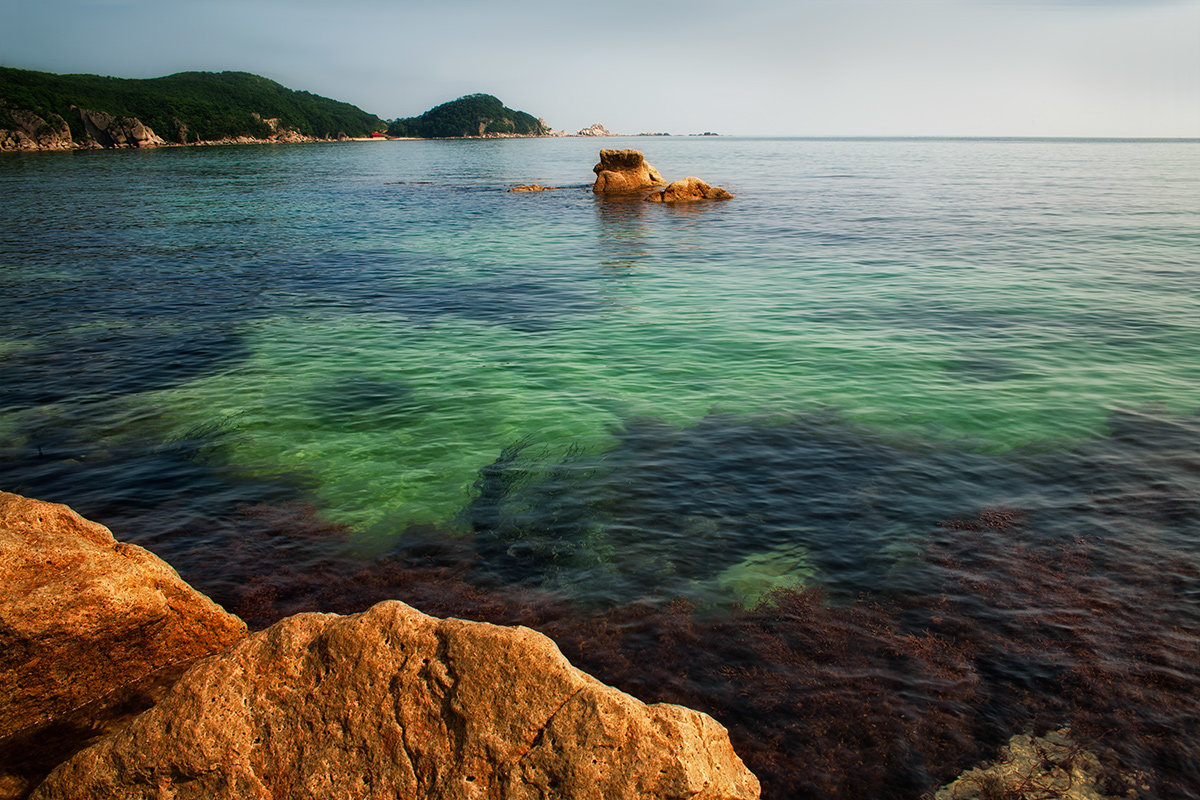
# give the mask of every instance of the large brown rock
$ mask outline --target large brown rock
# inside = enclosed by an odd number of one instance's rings
[[[665,181],[656,169],[645,162],[643,154],[636,150],[606,150],[600,150],[600,162],[592,168],[597,177],[592,190],[598,194],[629,194],[643,192],[656,187],[665,185]]]
[[[84,519],[69,508],[0,491],[0,797],[21,796],[28,781],[38,778],[90,737],[144,707],[193,660],[224,649],[245,636],[245,624],[184,583],[170,566],[141,547],[116,542],[108,528]]]
[[[546,798],[686,798],[708,800],[759,797],[759,783],[732,751],[725,729],[706,715],[673,705],[648,706],[574,669],[550,640],[532,630],[429,617],[392,600],[355,616],[300,614],[253,635],[223,655],[197,663],[157,706],[56,769],[33,795],[42,800],[122,797],[193,799],[340,798],[542,800]]]
[[[690,202],[704,200],[720,200],[731,199],[735,196],[720,187],[712,187],[697,177],[688,177],[671,183],[663,190],[649,194],[644,200],[651,202],[663,202],[667,203],[682,202]]]

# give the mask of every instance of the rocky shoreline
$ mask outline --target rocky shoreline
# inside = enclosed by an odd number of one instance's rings
[[[182,581],[170,566],[142,548],[118,542],[107,529],[62,506],[0,492],[0,701],[0,798],[174,797],[179,798],[325,797],[496,798],[573,797],[751,800],[760,796],[759,782],[733,751],[726,729],[706,714],[666,703],[647,705],[573,668],[550,639],[527,628],[433,618],[397,601],[385,601],[358,615],[299,613],[257,633]]]

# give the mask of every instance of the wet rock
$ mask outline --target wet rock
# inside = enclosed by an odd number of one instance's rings
[[[96,733],[142,709],[193,660],[224,649],[245,636],[245,624],[184,583],[170,566],[140,547],[116,542],[108,528],[84,519],[69,508],[0,491],[0,687],[0,796],[20,796],[23,782],[38,777]]]
[[[994,798],[1007,798],[1011,800],[1115,800],[1119,797],[1138,797],[1137,789],[1148,790],[1141,776],[1120,774],[1104,764],[1096,754],[1073,741],[1067,728],[1038,737],[1024,734],[1013,736],[996,761],[983,767],[968,770],[958,778],[935,793],[934,800],[990,800]]]
[[[689,798],[709,800],[759,797],[759,783],[732,751],[726,730],[708,716],[672,704],[647,706],[573,668],[549,639],[531,630],[429,617],[391,600],[358,615],[299,614],[247,638],[224,655],[197,663],[156,707],[55,770],[34,794],[34,798],[268,798],[272,797],[457,798]]]
[[[167,143],[139,120],[132,117],[115,117],[105,112],[79,108],[78,110],[87,136],[99,146],[105,148],[136,148],[157,146]]]
[[[665,185],[665,181],[655,168],[646,163],[641,152],[633,149],[621,150],[600,150],[600,162],[592,168],[597,177],[592,190],[598,194],[627,194],[641,192]]]
[[[528,185],[517,186],[507,190],[511,193],[524,193],[550,191],[556,190],[560,187],[548,187],[537,184],[532,184]]]
[[[671,183],[663,190],[651,193],[644,199],[648,202],[663,202],[668,203],[707,200],[722,200],[731,199],[735,196],[725,190],[718,187],[712,187],[697,177],[688,177]]]

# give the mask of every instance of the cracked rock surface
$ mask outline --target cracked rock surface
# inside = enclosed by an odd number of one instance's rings
[[[733,752],[725,729],[707,715],[674,705],[646,705],[572,667],[549,639],[529,629],[429,617],[402,603],[389,600],[358,615],[300,614],[246,638],[226,653],[197,662],[158,705],[57,768],[34,794],[35,798],[434,798],[681,798],[723,800],[759,797],[759,783]]]
[[[67,507],[0,491],[0,798],[22,797],[50,769],[95,736],[115,728],[152,703],[195,659],[220,651],[246,636],[246,625],[185,583],[169,565],[139,546],[117,542],[108,528],[83,518]]]

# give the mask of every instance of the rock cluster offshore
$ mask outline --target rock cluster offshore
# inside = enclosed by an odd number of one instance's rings
[[[643,194],[646,201],[667,203],[730,199],[735,196],[723,189],[710,186],[698,178],[690,177],[668,184],[657,170],[646,162],[643,153],[634,149],[618,150],[605,149],[600,151],[600,161],[593,168],[596,178],[593,188],[594,194],[606,196],[625,196]]]

